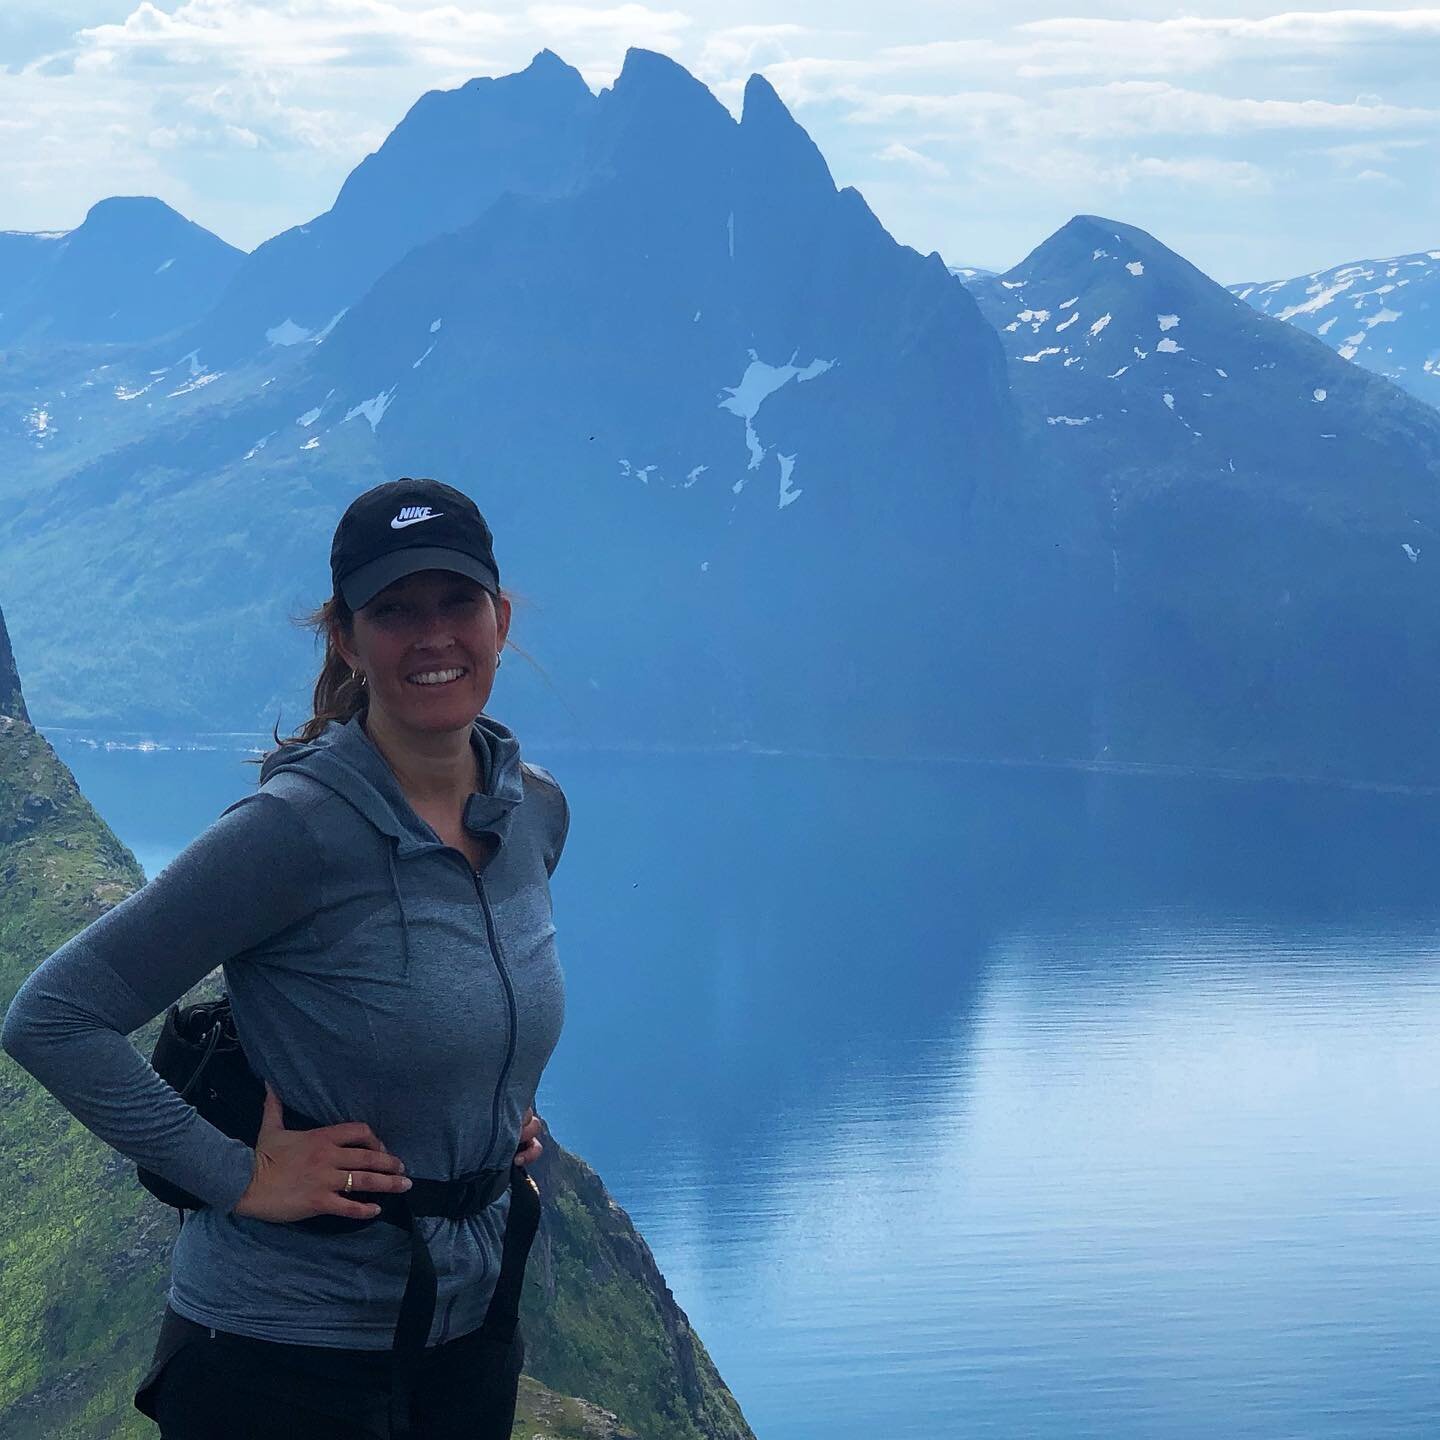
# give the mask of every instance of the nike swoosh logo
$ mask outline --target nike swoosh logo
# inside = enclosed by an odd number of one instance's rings
[[[439,513],[402,519],[397,517],[391,520],[390,524],[391,528],[400,529],[440,517]]]

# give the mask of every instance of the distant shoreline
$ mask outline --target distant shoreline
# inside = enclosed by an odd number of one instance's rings
[[[885,764],[919,764],[977,768],[1073,772],[1132,778],[1215,780],[1237,783],[1277,783],[1416,798],[1440,796],[1440,785],[1354,779],[1297,772],[1263,771],[1157,762],[1067,758],[1005,758],[992,756],[834,751],[760,746],[752,743],[643,745],[614,742],[602,745],[563,741],[527,740],[525,749],[529,754],[656,755],[734,756],[798,760],[863,761]],[[202,732],[194,735],[159,738],[147,731],[100,733],[82,728],[39,725],[35,727],[50,740],[97,750],[145,753],[227,753],[256,756],[273,748],[273,738],[265,732]]]

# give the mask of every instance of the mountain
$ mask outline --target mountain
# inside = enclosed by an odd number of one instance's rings
[[[22,293],[53,260],[58,242],[63,241],[69,232],[49,232],[37,233],[6,231],[0,233],[0,322],[4,321],[6,311],[15,296]]]
[[[316,665],[312,649],[280,622],[322,600],[333,523],[359,490],[404,473],[451,479],[474,495],[494,527],[502,577],[519,598],[514,641],[535,664],[507,666],[494,704],[532,744],[716,747],[1214,768],[1377,782],[1433,783],[1439,756],[1425,715],[1436,669],[1436,414],[1308,336],[1255,311],[1141,230],[1080,216],[1004,277],[961,271],[895,243],[855,190],[836,186],[822,155],[762,77],[751,77],[738,122],[694,76],[663,56],[634,49],[613,86],[597,95],[548,53],[520,74],[427,97],[347,183],[325,226],[324,265],[309,235],[260,249],[215,311],[182,335],[122,352],[37,349],[0,374],[0,574],[25,576],[5,594],[35,711],[48,723],[173,734],[294,725]],[[485,135],[523,136],[510,169],[488,152],[467,195],[444,197],[455,159]],[[367,224],[405,192],[418,227],[368,250]],[[340,275],[350,253],[363,257],[343,288],[297,309],[326,267]]]
[[[164,1300],[176,1215],[139,1186],[130,1163],[92,1136],[18,1066],[0,1060],[0,1170],[11,1179],[0,1261],[0,1440],[152,1435],[154,1427],[130,1406],[134,1385],[147,1367]],[[546,1132],[534,1173],[543,1195],[542,1220],[526,1275],[522,1312],[528,1354],[515,1434],[529,1440],[754,1440],[738,1408],[665,1282],[645,1242],[592,1170]],[[137,862],[94,812],[44,737],[29,724],[0,614],[0,1016],[29,972],[64,941],[145,882]],[[223,991],[219,970],[179,1000],[183,1004],[214,998]],[[131,1037],[143,1054],[152,1052],[163,1016]]]
[[[29,724],[29,718],[24,702],[7,629],[4,622],[3,614],[0,614],[0,717]]]
[[[226,365],[262,346],[287,347],[323,339],[332,323],[385,271],[418,244],[471,223],[503,193],[558,195],[573,185],[581,165],[586,123],[597,102],[578,72],[546,49],[522,73],[496,78],[478,78],[453,91],[430,91],[418,101],[382,145],[349,175],[331,210],[264,243],[244,261],[214,313],[183,342],[182,350],[201,349],[211,366]]]
[[[528,598],[515,639],[538,654],[545,675],[506,670],[503,700],[521,733],[588,744],[747,744],[846,749],[1030,746],[1051,724],[1045,705],[1022,717],[995,701],[1023,686],[1010,646],[1014,561],[1031,543],[1013,524],[1015,431],[1001,348],[970,297],[940,261],[895,244],[855,190],[837,189],[818,150],[761,77],[751,79],[739,123],[702,85],[665,57],[632,50],[614,86],[591,104],[583,175],[563,195],[503,194],[473,223],[410,251],[344,313],[322,345],[270,348],[222,373],[203,350],[157,375],[115,366],[84,395],[42,389],[47,433],[12,443],[28,480],[0,521],[0,574],[23,571],[33,583],[8,597],[40,712],[53,722],[194,729],[266,728],[304,692],[313,656],[285,635],[283,616],[323,597],[330,532],[345,503],[365,486],[401,473],[453,478],[475,496],[495,529],[502,576]],[[103,564],[85,545],[98,532],[108,536]]]
[[[1394,381],[1428,404],[1440,406],[1440,249],[1379,260],[1357,261],[1287,280],[1231,285],[1231,292],[1264,313],[1289,322],[1323,339],[1345,359]]]
[[[1093,754],[1146,763],[1176,762],[1351,778],[1435,781],[1440,749],[1430,717],[1440,683],[1440,415],[1335,354],[1325,343],[1255,311],[1143,231],[1095,216],[1072,220],[1006,275],[969,283],[1007,349],[1012,390],[1024,420],[1029,466],[1050,475],[1065,522],[1054,543],[1076,550],[1076,598],[1093,616],[1085,638],[1095,673],[1091,730]]]
[[[32,347],[67,342],[117,343],[139,341],[170,333],[208,312],[242,261],[244,254],[152,197],[113,197],[93,205],[80,227],[61,235],[0,235],[0,345]]]

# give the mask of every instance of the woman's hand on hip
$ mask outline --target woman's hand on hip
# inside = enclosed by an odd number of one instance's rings
[[[301,1220],[324,1214],[367,1220],[380,1212],[379,1204],[345,1196],[346,1174],[353,1175],[351,1193],[401,1192],[412,1187],[400,1158],[391,1154],[366,1123],[350,1122],[309,1130],[289,1130],[284,1127],[282,1103],[267,1083],[262,1123],[256,1143],[254,1172],[249,1186],[233,1208],[233,1214],[279,1223]]]
[[[543,1151],[543,1147],[538,1137],[542,1123],[540,1117],[536,1116],[532,1108],[527,1108],[526,1115],[519,1138],[519,1144],[514,1159],[514,1163],[521,1166],[526,1166],[537,1160]]]

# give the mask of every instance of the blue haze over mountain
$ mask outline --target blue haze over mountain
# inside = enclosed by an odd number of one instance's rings
[[[1092,590],[1095,684],[1092,734],[1096,753],[1157,762],[1173,757],[1178,736],[1195,762],[1317,774],[1353,771],[1348,755],[1368,754],[1370,775],[1434,775],[1436,667],[1440,662],[1440,512],[1440,414],[1336,355],[1322,342],[1260,315],[1143,231],[1095,216],[1074,219],[1003,277],[968,282],[1007,346],[1014,399],[1025,419],[1028,465],[1049,474],[1075,507],[1065,542],[1087,553]]]
[[[472,223],[502,194],[562,195],[579,180],[588,121],[597,102],[578,72],[546,49],[522,73],[498,78],[478,77],[453,92],[431,91],[422,97],[377,152],[365,158],[347,178],[331,210],[266,242],[247,258],[209,321],[183,346],[202,345],[211,365],[228,364],[271,341],[289,345],[321,333],[389,267],[420,243]]]
[[[1440,249],[1383,259],[1356,261],[1287,280],[1231,285],[1231,291],[1254,307],[1324,339],[1341,356],[1390,379],[1432,405],[1440,406]]]
[[[152,197],[113,197],[94,204],[81,225],[67,233],[41,236],[11,233],[0,235],[0,345],[33,347],[64,342],[133,342],[174,331],[208,312],[245,257],[243,253]]]
[[[1253,311],[1141,231],[1082,216],[1005,277],[965,276],[894,242],[854,189],[836,189],[823,158],[763,78],[751,78],[739,122],[695,79],[663,56],[632,50],[615,85],[598,96],[548,52],[522,74],[426,97],[348,181],[331,212],[258,248],[203,319],[122,353],[27,349],[0,383],[0,596],[42,722],[175,733],[295,723],[315,660],[279,619],[324,597],[329,534],[341,509],[364,486],[401,474],[436,474],[474,493],[495,529],[503,579],[521,594],[514,636],[545,669],[508,668],[507,720],[544,741],[982,755],[1005,760],[1128,761],[1405,780],[1434,779],[1440,619],[1433,582],[1440,417],[1297,331]]]

